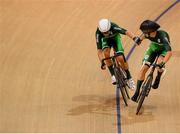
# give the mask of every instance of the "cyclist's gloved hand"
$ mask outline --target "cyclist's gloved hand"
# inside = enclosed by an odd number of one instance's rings
[[[160,69],[164,67],[165,66],[165,62],[162,62],[157,65]]]
[[[106,65],[104,61],[101,61],[101,69],[104,70],[106,69],[106,66],[104,65]]]
[[[135,36],[133,39],[136,44],[139,45],[140,45],[142,40],[139,38],[141,37]]]

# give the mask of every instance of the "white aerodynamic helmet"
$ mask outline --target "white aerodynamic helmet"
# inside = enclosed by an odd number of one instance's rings
[[[99,22],[98,27],[99,29],[102,33],[105,32],[109,31],[111,27],[111,22],[107,19],[101,19]]]

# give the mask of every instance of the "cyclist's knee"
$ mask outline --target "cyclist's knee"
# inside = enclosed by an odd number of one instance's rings
[[[152,63],[148,61],[143,61],[142,69],[144,67],[145,68],[149,68],[150,67]]]
[[[117,58],[119,62],[124,63],[124,59],[122,55],[118,56]]]
[[[163,61],[164,57],[163,56],[159,56],[158,61],[157,59],[157,64],[161,63]]]
[[[145,76],[146,72],[148,71],[149,67],[148,65],[144,64],[141,68],[139,75],[139,77],[141,77]]]
[[[103,50],[104,56],[107,57],[105,58],[110,57],[110,48],[106,48]]]
[[[127,61],[126,60],[124,54],[125,53],[120,52],[116,52],[119,56],[118,55],[119,61],[122,61],[123,63]]]

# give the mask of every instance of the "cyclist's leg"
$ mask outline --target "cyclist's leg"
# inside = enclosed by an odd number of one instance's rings
[[[110,57],[111,47],[111,46],[108,41],[109,40],[103,40],[102,38],[102,47],[104,55],[105,59],[106,58]],[[116,82],[116,80],[114,74],[113,65],[111,60],[110,59],[105,61],[111,75],[112,83],[113,84],[117,83]]]
[[[106,68],[105,64],[103,67],[102,65],[102,61],[104,58],[104,56],[102,46],[102,41],[98,42],[100,43],[96,43],[97,45],[96,44],[97,49],[97,53],[99,60],[101,64],[101,67],[103,70],[106,69]]]
[[[121,64],[121,67],[124,69],[127,74],[127,79],[128,79],[132,78],[130,72],[129,71],[129,67],[124,55],[124,50],[121,39],[120,35],[117,35],[115,38],[115,43],[114,48],[117,54],[119,54],[121,55],[117,57],[118,62],[122,63]]]
[[[157,89],[159,86],[160,80],[162,75],[164,71],[164,68],[160,69],[157,69],[157,75],[155,80],[152,86],[154,88],[152,89]],[[162,62],[167,52],[167,50],[166,52],[165,50],[161,52],[159,57],[157,63],[158,64]]]
[[[141,89],[142,84],[144,81],[146,72],[148,71],[149,67],[149,65],[145,64],[143,64],[138,75],[138,81],[137,79],[136,89],[134,94],[131,99],[132,100],[136,102],[140,92],[140,87]]]
[[[111,75],[111,76],[114,75],[113,67],[112,62],[110,59],[108,60],[105,61],[105,62],[108,68]],[[108,48],[104,48],[106,49],[103,49],[104,57],[106,58],[110,57],[110,50],[112,49]]]
[[[117,57],[117,61],[121,63],[121,67],[123,68],[127,75],[128,83],[128,84],[130,88],[131,89],[135,89],[135,82],[133,80],[129,70],[128,64],[125,58],[124,54],[124,50],[121,39],[120,35],[118,35],[120,34],[116,35],[114,41],[115,41],[114,43],[115,45],[113,46],[117,54],[119,54],[121,55]]]
[[[145,55],[143,60],[143,64],[138,75],[137,86],[136,85],[136,90],[134,94],[131,99],[136,102],[140,92],[140,89],[145,78],[145,75],[151,65],[154,61],[156,57],[156,55],[153,51],[152,46],[151,48],[151,44],[150,43],[150,47],[146,50]]]

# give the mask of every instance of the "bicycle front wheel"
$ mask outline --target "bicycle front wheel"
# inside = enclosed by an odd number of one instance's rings
[[[137,116],[141,108],[143,103],[146,96],[144,93],[141,93],[139,100],[137,109],[136,114]]]
[[[128,106],[127,100],[126,97],[126,92],[124,87],[123,86],[120,90],[122,97],[126,106]]]
[[[115,76],[117,81],[117,87],[120,91],[124,102],[126,106],[128,106],[126,96],[126,92],[124,88],[124,85],[121,72],[119,68],[118,67],[114,67]]]
[[[138,114],[141,108],[145,98],[149,93],[149,92],[151,88],[152,81],[153,77],[152,76],[148,76],[142,87],[142,92],[141,90],[140,96],[138,100],[140,101],[138,101],[138,105],[137,109],[136,114]]]
[[[128,99],[130,99],[130,97],[128,91],[126,87],[124,87],[125,92]]]

